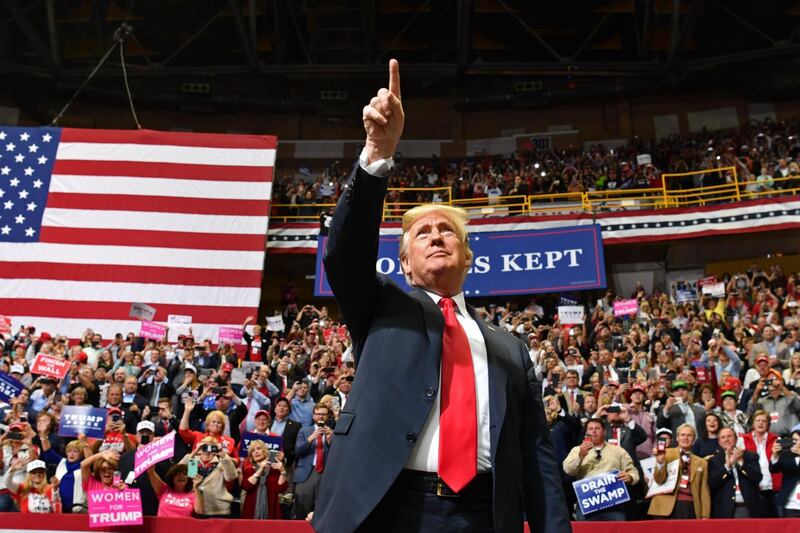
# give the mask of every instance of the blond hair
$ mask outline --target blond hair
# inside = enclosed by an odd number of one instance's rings
[[[405,212],[402,219],[402,234],[400,242],[399,257],[402,262],[407,257],[409,241],[409,231],[416,221],[425,216],[434,213],[440,214],[453,223],[456,235],[460,241],[463,249],[467,265],[471,265],[473,254],[469,246],[467,225],[469,220],[469,216],[466,210],[448,205],[431,203],[417,206]],[[410,275],[404,272],[405,279],[408,284],[412,286],[412,280]]]

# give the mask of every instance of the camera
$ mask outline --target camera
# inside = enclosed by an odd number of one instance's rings
[[[141,436],[140,434],[140,441],[142,445],[150,443],[151,439],[151,436],[146,434],[142,434]]]
[[[778,443],[779,443],[782,449],[786,450],[790,449],[793,445],[793,441],[791,436],[785,436],[787,437],[782,437],[778,439]]]
[[[621,411],[621,409],[619,405],[610,405],[606,410],[607,413],[620,413]]]
[[[664,452],[666,449],[666,441],[663,439],[659,439],[657,443],[657,451],[660,452]]]
[[[28,421],[28,413],[26,412],[24,412],[20,414],[20,422],[27,423]]]
[[[212,392],[216,395],[224,395],[227,391],[227,389],[223,387],[214,387],[212,390]]]
[[[112,414],[110,417],[111,422],[118,422],[122,420],[122,415],[120,414],[114,413],[116,414]]]
[[[325,427],[325,423],[323,422],[317,422],[316,425],[318,429],[323,429]]]
[[[7,437],[9,440],[22,441],[24,437],[22,433],[17,431],[11,431],[7,433]]]
[[[206,453],[215,454],[219,452],[220,451],[220,447],[215,444],[207,443],[202,445],[201,450],[201,451]]]

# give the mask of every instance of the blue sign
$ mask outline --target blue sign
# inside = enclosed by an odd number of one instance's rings
[[[581,512],[584,515],[612,507],[628,501],[630,498],[624,481],[617,479],[618,469],[612,471],[583,479],[573,482],[573,486]]]
[[[87,406],[64,406],[62,409],[59,424],[59,435],[76,437],[81,433],[91,438],[104,439],[107,414],[107,409]]]
[[[258,434],[249,432],[243,432],[241,438],[239,450],[239,456],[243,458],[247,456],[250,443],[255,440],[259,440],[264,442],[269,450],[282,450],[282,437],[277,435]]]
[[[600,225],[590,225],[537,230],[471,233],[469,237],[470,245],[473,252],[473,262],[463,286],[465,297],[540,293],[597,289],[606,287],[606,283],[601,231]],[[411,289],[405,282],[399,259],[399,236],[380,236],[376,270],[391,277],[399,286]],[[333,296],[325,274],[322,261],[327,243],[327,236],[320,236],[318,244],[316,266],[315,296]]]
[[[24,387],[22,383],[6,373],[0,372],[0,399],[7,402],[14,398],[16,398]]]

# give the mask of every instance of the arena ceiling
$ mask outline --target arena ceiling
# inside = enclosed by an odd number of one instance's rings
[[[387,58],[396,57],[401,61],[404,89],[419,94],[451,98],[455,106],[467,109],[534,107],[564,100],[722,88],[762,99],[795,96],[800,86],[798,55],[800,48],[800,1],[650,0],[19,0],[0,0],[0,89],[11,93],[25,108],[43,118],[79,86],[108,50],[112,51],[83,94],[112,100],[123,99],[121,63],[114,35],[124,37],[125,63],[134,96],[138,103],[210,112],[231,109],[352,114],[385,75]]]

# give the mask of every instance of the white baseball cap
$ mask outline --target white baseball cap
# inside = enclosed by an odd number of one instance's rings
[[[189,363],[188,363],[184,365],[184,370],[189,370],[197,374],[197,370],[195,366]]]
[[[24,374],[25,372],[24,366],[19,364],[15,364],[10,366],[10,373],[15,373]]]
[[[40,460],[35,460],[28,463],[26,468],[26,472],[29,473],[35,470],[40,469],[46,469],[46,465],[44,461]]]
[[[153,423],[153,422],[145,420],[144,420],[142,421],[141,421],[137,424],[136,431],[139,432],[144,430],[148,430],[154,433],[155,431],[155,427]]]

